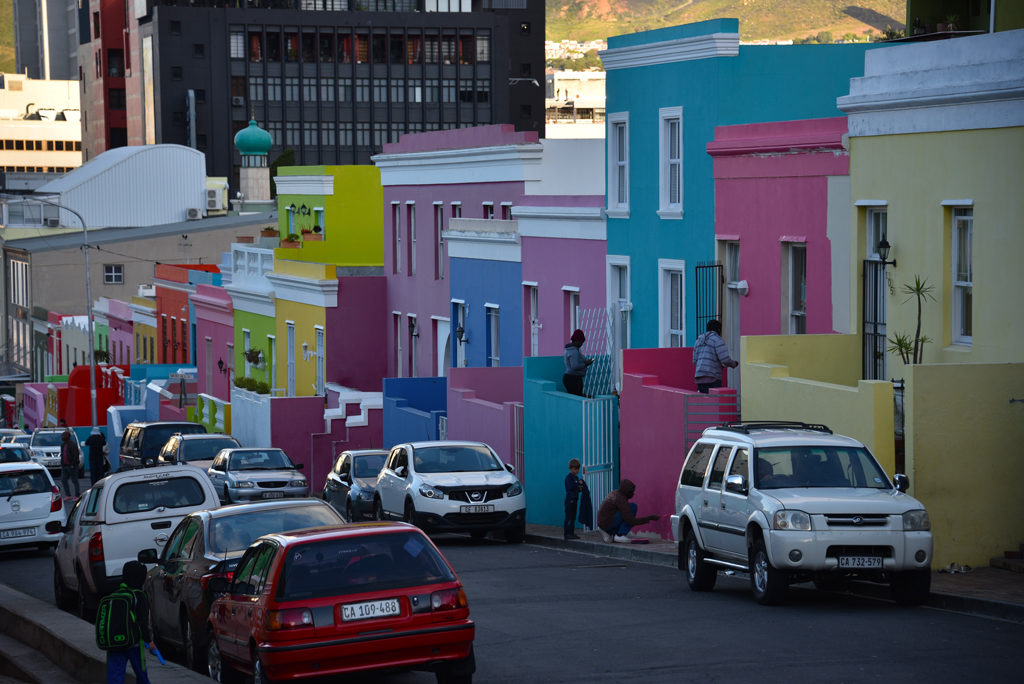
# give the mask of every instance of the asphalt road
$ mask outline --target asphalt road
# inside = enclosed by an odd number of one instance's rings
[[[953,682],[997,680],[1018,681],[1024,626],[924,608],[904,608],[873,599],[794,588],[784,607],[761,607],[752,600],[746,581],[722,576],[714,592],[699,594],[688,591],[681,573],[673,569],[614,561],[606,558],[524,545],[517,546],[449,537],[436,540],[465,583],[476,625],[477,682],[571,682],[620,681],[655,682],[822,682],[908,681]],[[52,555],[35,552],[1,552],[0,581],[52,603]],[[434,681],[424,672],[353,680],[406,684]]]

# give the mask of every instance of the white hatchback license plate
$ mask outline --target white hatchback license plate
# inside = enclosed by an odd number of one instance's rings
[[[18,538],[34,536],[36,535],[36,529],[34,528],[20,528],[0,531],[0,539]]]
[[[846,557],[839,557],[839,567],[846,569],[881,569],[883,566],[882,558],[877,556],[866,557],[860,556]]]
[[[385,599],[381,600],[349,604],[342,604],[342,617],[343,621],[353,621],[383,617],[392,616],[400,614],[400,605],[398,599]]]
[[[494,511],[494,506],[489,504],[487,505],[464,505],[460,506],[460,513],[490,513]]]
[[[283,498],[284,496],[283,492],[265,492],[262,494],[262,498],[267,499]]]

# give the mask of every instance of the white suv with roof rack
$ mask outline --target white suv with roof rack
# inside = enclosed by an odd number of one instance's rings
[[[713,589],[719,569],[749,572],[753,596],[762,604],[781,603],[790,583],[813,581],[820,588],[841,588],[851,578],[890,583],[894,599],[903,604],[920,604],[928,598],[931,577],[932,539],[928,514],[921,503],[905,493],[910,483],[906,475],[895,475],[891,481],[866,447],[852,438],[836,435],[825,426],[775,420],[771,422],[739,422],[706,429],[690,451],[684,463],[677,486],[672,528],[679,545],[679,568],[685,571],[690,588],[696,592]]]

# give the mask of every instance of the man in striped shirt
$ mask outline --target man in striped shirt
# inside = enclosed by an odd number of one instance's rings
[[[727,347],[721,336],[721,323],[713,318],[706,323],[706,332],[698,337],[693,348],[693,361],[695,369],[695,382],[700,393],[707,394],[710,388],[722,386],[723,367],[735,368],[739,363],[731,358]]]

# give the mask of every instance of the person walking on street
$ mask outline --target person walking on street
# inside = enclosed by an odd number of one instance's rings
[[[78,473],[80,462],[80,450],[74,433],[65,424],[65,430],[61,438],[60,459],[61,465],[61,479],[65,497],[70,497],[69,479],[74,484],[75,498],[80,496],[80,487],[78,479]]]
[[[155,653],[156,648],[150,626],[148,600],[142,588],[146,575],[146,567],[137,560],[126,562],[123,567],[122,576],[123,580],[118,591],[130,591],[134,599],[134,613],[135,623],[138,629],[136,642],[122,648],[112,648],[107,651],[107,684],[124,684],[127,666],[131,662],[137,684],[150,684],[145,658],[144,647]]]
[[[585,333],[580,329],[576,329],[572,334],[569,343],[565,345],[564,358],[566,370],[563,376],[563,383],[568,393],[579,396],[583,396],[584,377],[588,368],[593,362],[593,358],[587,358],[581,353],[581,348],[585,341]]]
[[[88,460],[91,485],[95,485],[97,481],[105,475],[105,462],[106,440],[101,431],[98,427],[93,427],[90,435],[87,439],[85,443],[88,448]]]
[[[693,362],[695,370],[695,381],[698,392],[708,394],[710,388],[723,387],[723,367],[736,368],[739,363],[731,358],[727,347],[721,336],[722,326],[718,320],[712,319],[707,322],[706,331],[697,338],[693,350]]]
[[[564,479],[565,493],[565,514],[563,528],[563,539],[568,540],[580,539],[575,533],[575,527],[580,496],[584,489],[586,483],[579,476],[581,464],[577,458],[571,458],[568,464],[569,472]]]
[[[656,514],[638,517],[637,513],[638,509],[637,504],[628,501],[635,495],[635,485],[630,479],[623,479],[620,483],[619,488],[610,492],[603,501],[598,511],[597,520],[597,525],[605,542],[629,542],[634,541],[628,535],[632,528],[649,522],[658,520],[660,516]]]

